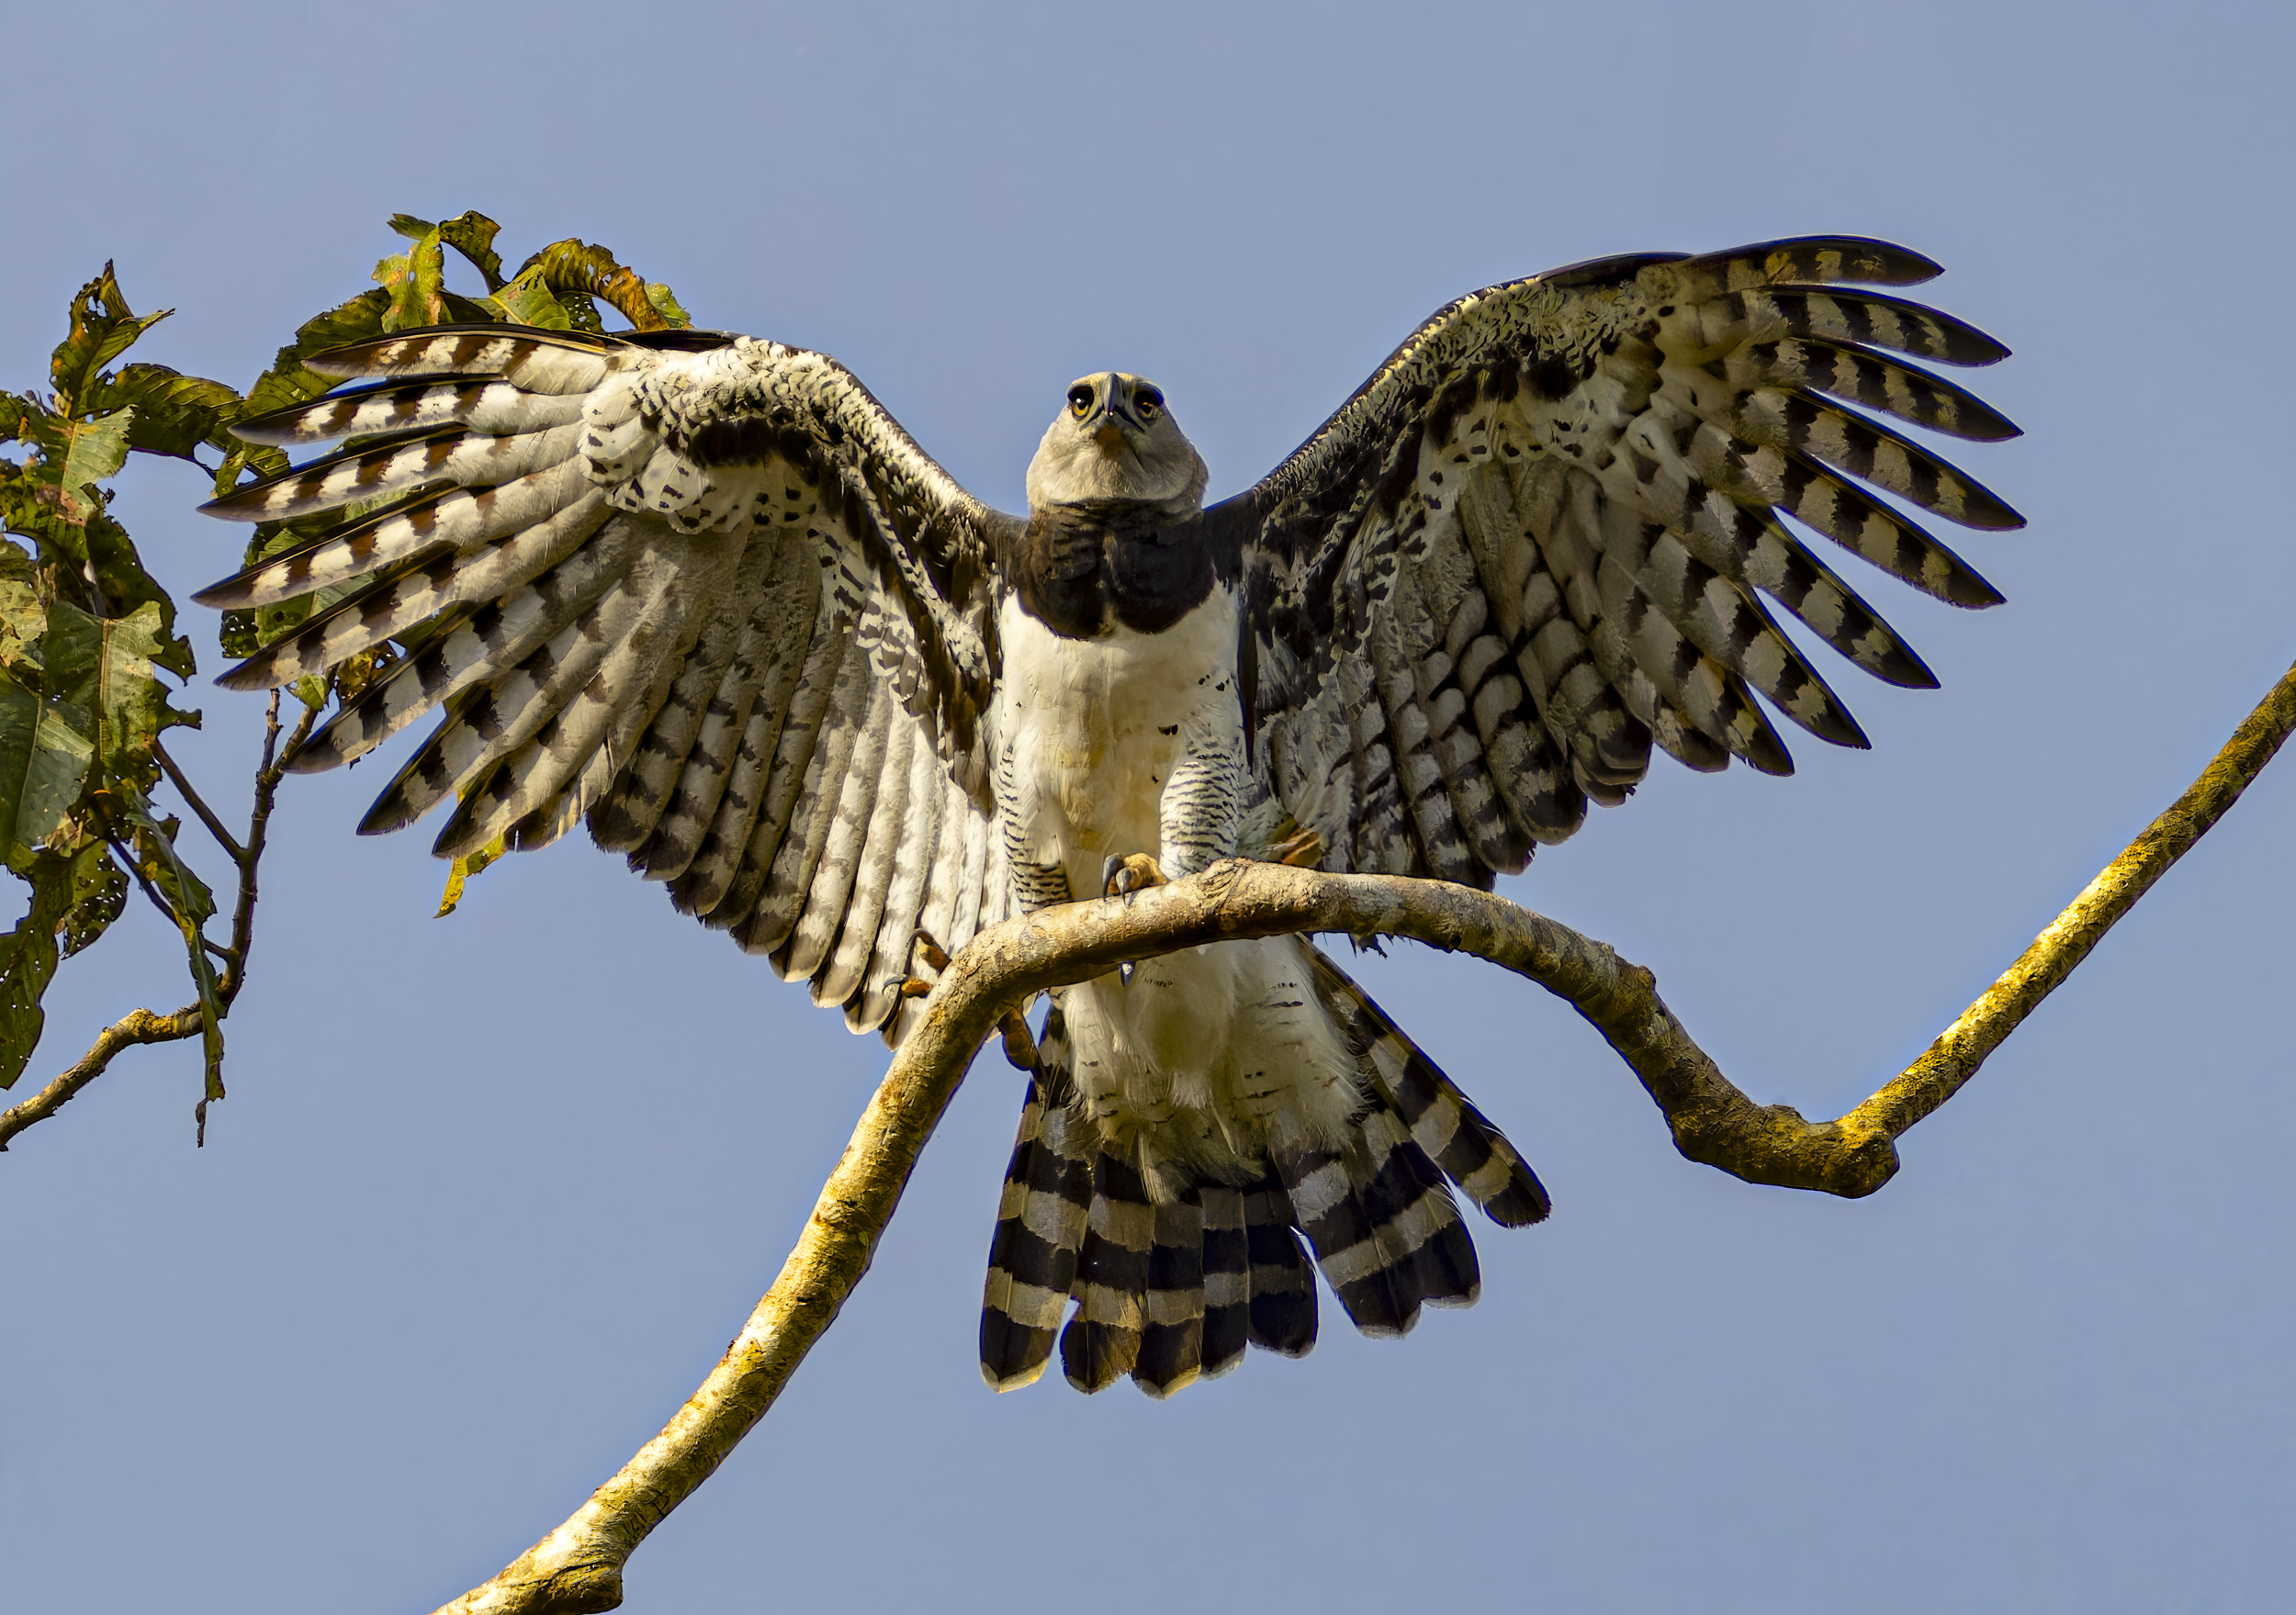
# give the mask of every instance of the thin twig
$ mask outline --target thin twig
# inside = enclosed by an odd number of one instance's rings
[[[133,852],[131,845],[110,833],[107,824],[104,836],[107,845],[133,878],[141,891],[170,925],[181,930],[184,925],[174,907],[147,875]]]
[[[247,852],[226,830],[219,818],[207,805],[178,765],[173,760],[158,739],[154,737],[152,747],[152,754],[169,779],[203,824],[237,865],[243,867],[247,860]]]
[[[203,1009],[197,1000],[167,1016],[139,1007],[102,1031],[81,1060],[31,1097],[0,1114],[0,1151],[6,1151],[7,1141],[30,1126],[51,1116],[99,1075],[120,1051],[132,1046],[170,1042],[200,1036],[204,1030]],[[252,941],[259,869],[278,786],[285,773],[279,745],[278,696],[275,690],[267,712],[264,739],[256,775],[248,836],[244,848],[234,854],[240,875],[231,948],[221,948],[201,936],[205,948],[230,959],[231,968],[218,983],[217,995],[226,1013],[242,985]],[[175,914],[146,879],[131,856],[113,842],[114,848],[171,923],[177,923]],[[284,755],[291,756],[310,731],[317,713],[307,706],[291,734]],[[199,1109],[204,1125],[205,1101]]]
[[[616,1608],[628,1555],[726,1456],[771,1405],[863,1274],[919,1155],[974,1055],[1003,1015],[1041,992],[1103,974],[1119,964],[1221,940],[1312,932],[1403,936],[1497,962],[1568,1000],[1629,1063],[1666,1117],[1683,1154],[1752,1182],[1863,1196],[1884,1184],[1898,1166],[1893,1139],[1943,1104],[2151,885],[2219,819],[2296,727],[2296,667],[2291,667],[2197,781],[2069,906],[2003,977],[1905,1073],[1840,1121],[1811,1124],[1788,1105],[1759,1106],[1723,1075],[1660,1000],[1652,973],[1573,930],[1491,894],[1430,880],[1327,874],[1235,859],[1132,899],[1070,903],[1004,923],[973,939],[944,970],[856,1129],[784,1267],[716,1368],[661,1431],[570,1518],[492,1579],[444,1607],[436,1615],[567,1615]]]
[[[283,752],[278,744],[280,691],[273,690],[266,711],[264,738],[255,780],[247,839],[232,921],[231,944],[242,961],[218,991],[226,1009],[233,1002],[244,979],[244,962],[251,951],[254,913],[258,895],[258,871],[279,784],[285,774],[285,761],[291,758],[310,733],[318,711],[304,703]]]

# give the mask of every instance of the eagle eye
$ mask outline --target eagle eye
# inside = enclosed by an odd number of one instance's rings
[[[1071,410],[1081,419],[1091,409],[1094,398],[1093,390],[1087,386],[1079,385],[1071,388],[1067,396]]]
[[[1152,421],[1163,407],[1164,399],[1160,392],[1152,387],[1142,387],[1136,392],[1134,398],[1135,407],[1143,421]]]

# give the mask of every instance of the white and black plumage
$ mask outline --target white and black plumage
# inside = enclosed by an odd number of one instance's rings
[[[1936,682],[1897,635],[1779,519],[1795,520],[1926,592],[1964,606],[2000,597],[1923,528],[1841,474],[1971,528],[2020,524],[1993,494],[1849,402],[1956,437],[2000,439],[2016,429],[1962,389],[1891,354],[1983,365],[2007,350],[1964,323],[1887,296],[1830,287],[1926,281],[1938,266],[1884,242],[1808,238],[1711,254],[1610,259],[1483,290],[1438,311],[1297,453],[1250,490],[1204,510],[1205,468],[1149,382],[1115,372],[1077,381],[1031,464],[1025,521],[974,501],[832,360],[770,342],[691,331],[615,339],[489,326],[409,332],[323,355],[322,374],[386,378],[249,424],[245,436],[289,445],[355,435],[357,447],[216,500],[214,514],[263,521],[357,507],[350,522],[198,597],[243,609],[323,590],[321,610],[223,679],[237,689],[281,684],[395,637],[407,653],[314,735],[296,768],[347,763],[436,707],[445,715],[361,825],[391,830],[455,798],[437,851],[545,845],[586,816],[594,838],[863,1029],[901,1036],[912,934],[954,948],[1008,914],[1186,873],[1235,852],[1488,885],[1642,779],[1654,745],[1694,768],[1792,767],[1754,692],[1821,739],[1862,747],[1864,735],[1763,605],[1764,595],[1867,671],[1899,686]],[[1032,1381],[1059,1340],[1070,1381],[1094,1390],[1126,1374],[1158,1396],[1237,1363],[1248,1342],[1296,1355],[1317,1329],[1308,1251],[1360,1329],[1401,1333],[1424,1305],[1473,1300],[1477,1260],[1446,1180],[1503,1225],[1544,1217],[1548,1199],[1514,1149],[1324,955],[1286,937],[1171,956],[1055,995],[996,1230],[982,1335],[983,1372],[1000,1387]]]

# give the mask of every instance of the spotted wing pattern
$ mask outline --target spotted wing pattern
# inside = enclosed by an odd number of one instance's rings
[[[291,765],[305,771],[349,763],[433,711],[443,716],[360,826],[389,831],[451,803],[436,851],[463,857],[501,837],[517,848],[548,844],[586,815],[594,838],[670,888],[673,901],[844,1010],[853,1027],[895,1034],[911,934],[921,925],[952,949],[1009,908],[1002,850],[987,809],[990,695],[996,671],[991,575],[1002,518],[962,493],[840,365],[804,350],[698,332],[621,340],[491,327],[448,327],[365,342],[310,361],[322,375],[383,379],[245,424],[242,436],[287,445],[354,439],[341,451],[215,500],[210,514],[258,521],[333,517],[323,535],[201,592],[206,604],[245,610],[317,593],[311,616],[222,678],[234,689],[281,685],[393,640],[402,653],[318,732]]]
[[[1999,601],[1994,589],[1890,499],[1974,529],[2016,528],[2022,519],[1981,485],[1866,410],[1964,440],[1997,441],[2017,429],[1967,392],[1897,354],[1954,366],[1991,364],[2008,350],[1950,316],[1850,284],[1907,286],[1939,273],[1930,261],[1880,241],[1813,237],[1696,257],[1657,255],[1603,261],[1479,291],[1437,312],[1280,468],[1212,514],[1244,524],[1251,559],[1257,746],[1281,804],[1323,838],[1326,868],[1429,875],[1484,886],[1581,824],[1589,802],[1616,804],[1645,774],[1653,745],[1697,770],[1721,769],[1734,757],[1766,773],[1791,772],[1790,756],[1755,695],[1821,740],[1863,747],[1863,732],[1764,603],[1773,601],[1865,671],[1897,686],[1934,687],[1924,664],[1783,517],[1940,600],[1976,608]]]

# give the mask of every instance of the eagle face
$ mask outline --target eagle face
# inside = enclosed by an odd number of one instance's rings
[[[1079,378],[1068,388],[1064,407],[1047,430],[1027,474],[1027,494],[1032,511],[1057,505],[1131,502],[1157,505],[1175,515],[1198,510],[1209,475],[1203,462],[1166,408],[1162,390],[1145,377],[1109,371]]]

